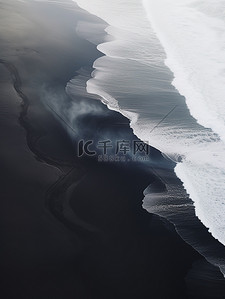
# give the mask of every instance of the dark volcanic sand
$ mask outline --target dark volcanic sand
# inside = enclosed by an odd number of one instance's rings
[[[77,8],[75,4],[69,1],[64,1],[64,5],[55,3],[0,1],[0,29],[1,37],[0,78],[1,94],[0,98],[1,176],[1,199],[0,203],[1,223],[1,285],[0,294],[1,298],[41,299],[76,298],[80,299],[93,298],[100,299],[123,298],[221,298],[223,283],[216,286],[219,295],[213,296],[216,292],[208,293],[195,271],[185,279],[194,262],[204,263],[204,259],[190,247],[184,243],[171,227],[165,224],[157,217],[149,214],[141,208],[143,191],[148,184],[156,180],[155,176],[134,164],[103,164],[86,158],[80,159],[76,158],[74,144],[57,117],[42,104],[43,88],[47,94],[54,90],[54,97],[67,99],[64,89],[66,84],[81,66],[91,67],[93,62],[100,54],[94,45],[76,35],[75,27],[78,20],[100,21]],[[79,125],[87,127],[88,134],[100,125],[109,128],[116,124],[122,124],[112,134],[123,130],[125,135],[133,137],[127,120],[117,113],[108,110],[100,102],[96,102],[105,114],[98,118],[93,116],[79,120]]]

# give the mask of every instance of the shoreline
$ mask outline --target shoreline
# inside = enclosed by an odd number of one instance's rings
[[[204,225],[202,220],[196,214],[196,208],[195,201],[189,198],[188,194],[185,188],[184,189],[185,184],[173,169],[173,174],[174,178],[172,180],[176,181],[178,186],[177,190],[178,194],[182,193],[183,199],[178,200],[173,192],[168,192],[168,198],[174,197],[176,204],[170,198],[169,201],[172,209],[167,211],[167,203],[159,199],[159,202],[162,202],[162,210],[158,209],[156,203],[156,214],[163,217],[170,221],[175,226],[178,233],[185,242],[190,245],[216,267],[219,267],[220,271],[224,277],[225,265],[225,254],[223,253],[224,245],[215,238],[212,233],[208,231],[208,227]],[[93,82],[91,82],[87,89],[90,92],[95,91],[99,84],[99,93],[95,93],[100,98],[102,94],[102,102],[110,109],[120,113],[129,120],[130,125],[135,135],[135,125],[132,126],[133,119],[131,115],[129,118],[129,113],[133,113],[134,116],[136,112],[131,112],[121,109],[118,104],[117,100],[113,98],[110,94],[105,93],[101,88],[101,80],[97,80],[95,88]],[[112,58],[114,57],[106,54],[108,50],[110,54],[110,47],[107,47],[107,42],[110,36],[107,33],[106,41],[102,40],[99,49],[102,49],[102,54]],[[98,71],[98,63],[95,62],[97,66],[92,75],[91,79],[98,75],[103,75],[106,71],[104,68],[104,63],[100,61],[99,66],[101,70],[101,64],[103,71]],[[183,211],[180,207],[180,213],[185,215],[185,219],[189,222],[186,226],[183,219],[179,219],[176,215],[176,208],[179,204],[183,207]],[[176,104],[153,128],[153,130],[169,115],[180,105]],[[146,204],[148,212],[154,211],[155,206],[151,207],[151,203]],[[177,163],[168,158],[171,162],[167,162],[170,164],[168,172],[169,172],[173,162],[176,168]],[[116,27],[115,23],[111,22],[108,26]],[[177,157],[177,161],[181,163],[182,156]],[[97,16],[104,16],[104,13],[100,12]],[[165,162],[162,162],[161,168],[165,167]],[[173,184],[167,189],[174,189]],[[92,11],[95,11],[94,7],[90,6]],[[109,103],[104,99],[110,98]],[[166,195],[162,193],[162,197],[165,197]],[[191,225],[193,221],[196,225]],[[160,166],[157,164],[156,169]],[[104,42],[106,46],[104,49]],[[162,176],[160,178],[163,182]],[[165,181],[165,185],[167,185]]]
[[[218,111],[223,109],[222,102],[215,102],[213,106],[209,106],[212,101],[221,97],[223,90],[220,86],[220,73],[217,69],[217,63],[214,64],[215,57],[220,55],[221,48],[213,46],[209,57],[202,55],[200,48],[204,39],[205,44],[204,49],[213,44],[206,39],[197,28],[204,19],[204,26],[198,28],[210,32],[211,36],[214,36],[214,45],[221,41],[217,37],[217,31],[219,27],[212,26],[212,22],[220,24],[220,14],[210,15],[210,2],[199,10],[194,6],[192,7],[193,11],[189,13],[184,5],[179,14],[175,12],[177,7],[176,3],[172,3],[160,11],[155,6],[143,1],[144,5],[149,21],[165,52],[167,57],[165,64],[171,71],[174,77],[171,83],[178,91],[180,95],[185,96],[185,101],[191,117],[195,119],[199,127],[196,131],[196,139],[192,136],[195,131],[191,132],[191,126],[189,125],[190,135],[190,140],[180,140],[188,143],[184,149],[184,156],[183,163],[178,164],[175,172],[177,177],[181,180],[186,191],[192,199],[195,209],[196,216],[209,231],[213,238],[225,247],[225,239],[223,235],[223,213],[224,167],[224,163],[223,154],[225,149],[224,144],[224,121]],[[182,25],[180,21],[184,17],[186,20],[187,26],[192,34],[185,36],[182,35]],[[212,64],[214,74],[212,77],[212,71],[207,72],[203,66],[203,61],[207,61]],[[155,17],[160,13],[164,16],[169,26],[167,28],[160,22],[160,18]],[[223,275],[225,276],[225,260],[222,256],[223,261],[221,266]],[[174,45],[170,43],[173,35],[182,37],[174,40]],[[213,84],[205,89],[203,82],[213,82]],[[192,17],[197,15],[200,11],[202,19],[196,17],[194,22]],[[211,204],[214,204],[214,209],[209,213]],[[201,159],[201,166],[195,162]],[[169,12],[175,11],[173,18]],[[217,171],[216,180],[214,183],[214,176]],[[217,184],[217,189],[215,193],[215,189],[215,183]],[[188,49],[188,45],[192,45],[192,48]],[[204,180],[200,179],[204,176]],[[194,151],[194,158],[192,155]]]
[[[25,298],[71,298],[125,298],[149,298],[149,287],[154,298],[186,298],[187,292],[185,277],[194,262],[202,260],[200,256],[182,240],[174,230],[168,230],[159,218],[144,211],[141,206],[143,188],[155,180],[155,176],[135,164],[131,165],[101,164],[86,158],[80,160],[76,158],[73,145],[61,124],[45,109],[40,97],[39,85],[32,82],[28,76],[30,67],[27,62],[16,61],[17,66],[22,75],[21,81],[23,85],[22,94],[32,100],[28,115],[28,120],[35,130],[28,133],[38,132],[42,137],[27,151],[23,133],[16,123],[12,126],[11,122],[3,118],[8,138],[4,146],[8,152],[5,166],[8,171],[4,178],[4,199],[1,204],[4,227],[9,228],[3,232],[2,237],[5,241],[3,250],[4,254],[1,259],[3,281],[1,291],[5,298],[14,298],[22,293]],[[86,126],[85,136],[90,136],[95,128],[109,128],[115,135],[121,132],[132,138],[133,134],[129,126],[129,122],[121,115],[102,106],[98,119],[95,115],[89,116],[88,121],[91,126],[90,131],[87,124],[87,118],[79,119],[82,128]],[[60,74],[60,62],[58,67],[50,61],[41,70],[46,77],[46,70],[56,67],[59,71],[48,75],[50,89],[55,89],[59,99],[68,99],[65,90],[65,82],[71,74],[71,66],[69,70],[66,65]],[[196,286],[192,297],[201,294],[201,286]],[[37,66],[36,57],[30,57],[34,68]],[[59,51],[55,56],[55,61],[65,53]],[[48,7],[53,8],[59,13],[58,8],[52,4]],[[89,57],[85,65],[92,66]],[[65,44],[72,38],[66,37]],[[104,104],[96,102],[96,107]],[[47,61],[48,55],[41,58]],[[30,136],[30,143],[35,140]],[[92,57],[100,54],[95,52]],[[20,83],[18,89],[21,95]],[[11,116],[16,119],[16,114]],[[103,135],[101,129],[99,135]],[[9,165],[13,160],[13,166]]]

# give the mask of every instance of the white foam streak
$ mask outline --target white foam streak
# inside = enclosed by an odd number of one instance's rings
[[[203,223],[218,240],[225,245],[225,207],[224,203],[225,185],[225,147],[224,143],[225,137],[225,58],[224,54],[225,36],[225,24],[224,20],[225,2],[218,0],[144,0],[144,6],[147,12],[148,19],[140,1],[134,0],[125,1],[117,0],[111,1],[103,0],[77,0],[78,4],[83,8],[103,19],[110,24],[106,31],[115,39],[98,45],[98,49],[107,55],[95,61],[94,67],[93,78],[88,81],[87,88],[88,92],[100,95],[109,108],[118,111],[127,117],[131,119],[131,126],[137,136],[161,151],[175,161],[182,159],[182,163],[178,163],[175,169],[177,176],[184,182],[184,186],[195,204],[197,215]],[[203,126],[198,125],[186,110],[181,98],[175,113],[170,115],[164,122],[157,126],[159,122],[177,103],[170,94],[176,96],[175,90],[166,88],[163,60],[175,75],[172,83],[185,99],[191,115]],[[135,105],[133,101],[130,109],[128,100],[125,104],[119,98],[126,94],[149,97],[149,105],[140,101]],[[160,72],[155,80],[151,74],[156,67]],[[164,48],[166,55],[155,37],[156,34]],[[162,91],[167,93],[168,97],[159,97]],[[146,109],[142,109],[142,103],[146,105]],[[150,22],[154,29],[155,34],[151,28]],[[150,99],[151,92],[154,99]]]

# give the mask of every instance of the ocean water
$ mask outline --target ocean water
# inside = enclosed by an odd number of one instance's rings
[[[225,245],[225,95],[225,58],[224,54],[225,46],[225,2],[221,0],[116,0],[112,1],[102,0],[76,0],[78,5],[106,21],[109,25],[105,30],[108,35],[102,43],[96,43],[99,50],[106,55],[95,61],[92,77],[87,83],[87,91],[100,96],[105,104],[111,109],[118,111],[131,120],[130,124],[135,134],[140,138],[161,151],[165,156],[176,162],[175,173],[182,182],[187,194],[180,196],[182,203],[177,210],[168,198],[175,198],[174,186],[169,183],[167,187],[173,194],[167,193],[163,205],[159,205],[153,198],[151,192],[145,192],[144,207],[151,212],[155,210],[161,215],[174,215],[169,219],[175,223],[176,213],[187,213],[187,206],[193,206],[191,200],[194,204],[194,211],[201,222],[220,243]],[[219,265],[224,274],[224,261],[222,257],[217,259],[211,255],[213,263]],[[82,32],[85,24],[80,24],[78,31]]]

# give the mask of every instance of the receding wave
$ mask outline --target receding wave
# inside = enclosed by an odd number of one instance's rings
[[[225,1],[177,0],[145,0],[143,6],[139,0],[122,1],[118,0],[111,2],[103,0],[77,0],[76,2],[83,8],[105,20],[109,25],[106,30],[113,38],[98,45],[98,49],[106,55],[95,61],[94,66],[93,78],[88,81],[87,86],[88,92],[100,95],[109,108],[116,110],[131,119],[131,126],[138,137],[155,147],[176,163],[175,171],[194,203],[196,214],[216,239],[225,245],[225,207],[224,203],[225,185],[225,161],[224,157],[225,147],[225,106],[224,102],[225,94],[225,57],[223,53],[225,41],[225,25],[223,19]],[[152,205],[147,203],[151,198],[145,194],[145,207],[151,212]],[[170,206],[163,206],[169,210]],[[165,67],[164,61],[169,68]]]

